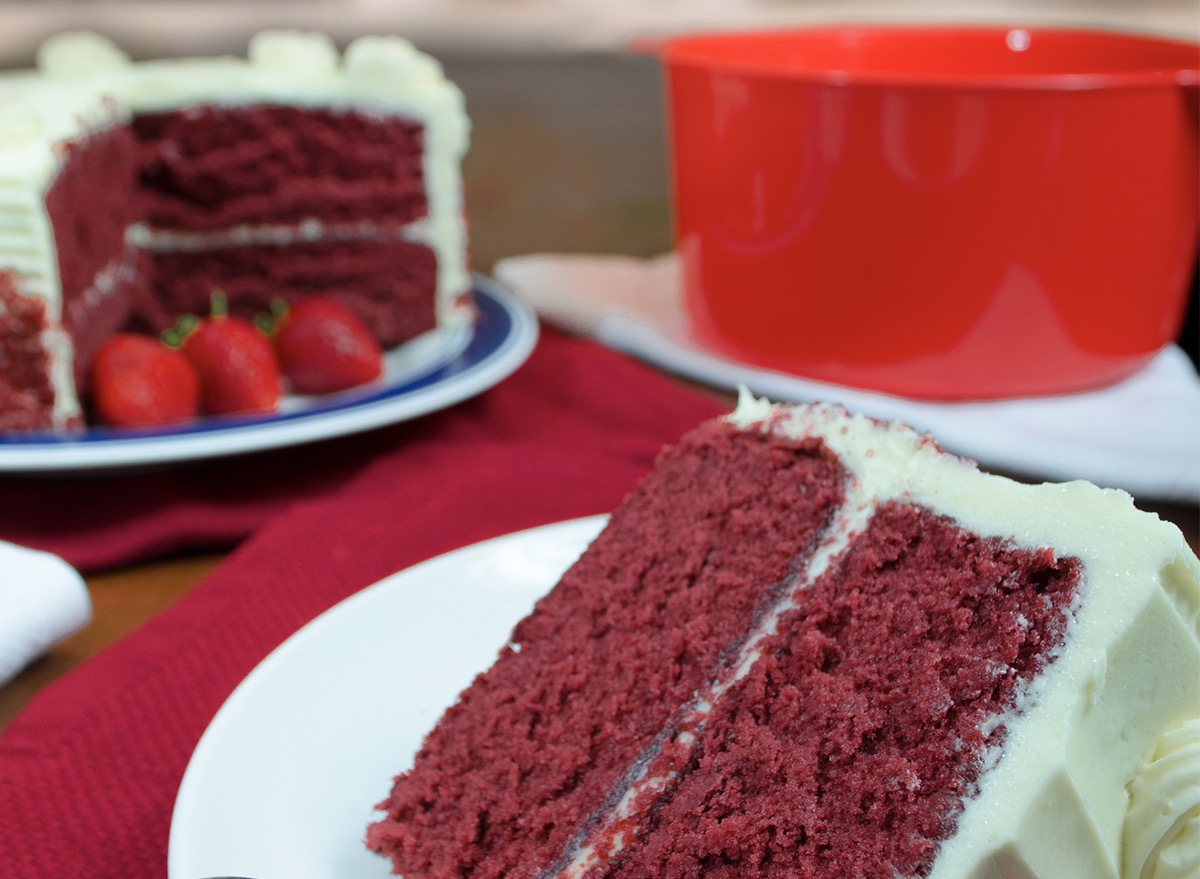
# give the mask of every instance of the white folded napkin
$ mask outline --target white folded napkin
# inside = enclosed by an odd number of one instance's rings
[[[1186,355],[1175,346],[1168,347],[1138,374],[1115,385],[1088,393],[987,402],[931,403],[808,380],[739,363],[710,352],[691,334],[683,308],[677,259],[672,255],[646,260],[621,256],[561,254],[535,254],[500,260],[493,269],[496,279],[530,303],[544,320],[670,371],[717,387],[734,389],[741,383],[755,393],[781,402],[830,401],[878,418],[901,420],[933,435],[944,449],[978,460],[983,466],[1032,477],[1056,480],[1085,479],[1107,487],[1122,488],[1139,498],[1200,503],[1200,380]]]
[[[0,684],[17,675],[30,662],[40,656],[56,643],[84,626],[91,619],[91,600],[83,580],[73,568],[56,556],[0,541]]]

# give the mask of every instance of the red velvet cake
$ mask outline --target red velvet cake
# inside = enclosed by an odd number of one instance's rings
[[[496,661],[446,712],[383,803],[366,839],[406,879],[578,879],[991,877],[1181,879],[1200,866],[1200,564],[1175,528],[1135,509],[1126,495],[1084,484],[1029,486],[984,473],[902,426],[877,423],[828,407],[774,407],[746,398],[734,415],[699,427],[666,452],[576,564],[515,630]]]
[[[0,275],[5,275],[3,304],[19,300],[21,318],[0,323],[0,430],[57,429],[79,424],[89,362],[102,341],[118,329],[160,332],[183,314],[206,314],[214,290],[223,292],[233,313],[249,316],[317,292],[339,299],[367,323],[384,348],[471,319],[460,169],[469,130],[461,93],[446,80],[436,62],[400,39],[363,38],[350,45],[342,58],[326,36],[272,31],[255,36],[247,59],[201,58],[135,63],[95,34],[64,34],[42,46],[38,71],[11,74],[0,81]],[[39,328],[33,332],[29,315],[40,309]]]

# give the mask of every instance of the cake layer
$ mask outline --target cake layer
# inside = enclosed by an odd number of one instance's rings
[[[734,879],[927,876],[940,842],[953,834],[962,802],[973,795],[988,752],[1003,747],[1004,725],[997,718],[1014,709],[1018,689],[1044,668],[1061,642],[1078,580],[1079,564],[1046,551],[1019,549],[996,539],[981,540],[926,510],[894,503],[884,504],[831,569],[796,594],[750,672],[714,707],[687,765],[626,842],[611,868],[594,870],[589,876],[670,879],[699,876]]]
[[[18,288],[18,278],[12,273],[0,272],[0,336],[7,341],[0,351],[0,430],[21,430],[50,429],[56,426],[53,417],[55,395],[51,375],[51,362],[43,344],[43,335],[49,327],[44,300],[39,297],[23,295]]]
[[[436,323],[433,289],[436,284],[436,257],[426,246],[393,238],[392,240],[300,243],[283,246],[236,246],[196,252],[167,251],[150,254],[154,296],[140,310],[137,325],[158,332],[172,325],[180,314],[209,314],[212,295],[217,290],[226,296],[232,313],[252,319],[256,314],[269,314],[276,299],[289,303],[311,294],[328,295],[341,301],[362,318],[385,347],[393,346],[434,328]]]
[[[461,183],[461,161],[467,147],[470,128],[462,93],[446,79],[438,62],[398,37],[362,37],[353,41],[340,56],[332,41],[323,35],[276,31],[259,33],[251,40],[247,60],[226,57],[176,59],[140,63],[108,75],[109,89],[134,117],[176,112],[181,108],[211,107],[240,112],[263,106],[286,106],[322,114],[354,113],[363,127],[386,122],[387,139],[405,152],[393,176],[405,173],[407,149],[419,143],[421,177],[425,191],[425,209],[418,224],[408,223],[407,236],[433,249],[438,260],[436,313],[440,325],[458,325],[470,319],[472,311],[464,307],[471,285],[466,256],[466,232]],[[379,134],[368,134],[367,153],[380,161]],[[420,129],[416,144],[405,141],[404,126],[416,123]],[[311,202],[322,194],[319,189],[307,198]]]
[[[901,425],[880,424],[825,406],[773,407],[746,397],[733,417],[702,427],[666,457],[514,636],[514,642],[441,719],[409,771],[399,777],[366,841],[408,879],[675,879],[703,876],[755,879],[928,877],[932,879],[1138,879],[1192,876],[1200,869],[1200,765],[1200,562],[1175,528],[1133,508],[1127,495],[1082,484],[1031,486],[986,474]],[[792,480],[821,461],[821,480]]]
[[[654,475],[631,495],[604,534],[589,548],[577,566],[516,630],[496,665],[462,696],[426,743],[412,772],[398,779],[386,806],[388,817],[370,828],[370,846],[391,853],[408,879],[472,875],[473,879],[531,877],[552,866],[592,816],[607,806],[638,758],[658,748],[674,714],[737,650],[739,641],[776,598],[842,498],[838,464],[813,445],[745,436],[722,424],[697,431],[663,457]]]
[[[92,282],[109,267],[115,253],[118,257],[125,252],[125,231],[142,214],[142,200],[134,187],[137,171],[133,138],[125,126],[118,125],[97,131],[62,146],[62,168],[45,194],[45,206],[50,219],[59,256],[58,273],[63,302],[68,305],[84,298],[99,299]],[[78,328],[94,308],[68,314],[69,309],[64,306],[63,325],[70,333]]]
[[[62,166],[45,195],[45,208],[51,223],[58,260],[58,280],[61,298],[60,326],[75,348],[72,359],[75,386],[81,392],[86,390],[88,368],[102,341],[126,324],[133,302],[143,296],[148,282],[137,250],[126,243],[126,230],[141,217],[144,203],[136,187],[137,172],[136,149],[132,135],[125,125],[114,125],[91,133],[82,138],[62,145]]]
[[[417,120],[329,108],[255,105],[241,107],[203,106],[174,111],[138,114],[131,123],[139,144],[140,185],[145,199],[144,222],[153,230],[222,231],[241,226],[268,224],[296,224],[308,220],[346,224],[362,222],[400,226],[424,217],[428,212],[423,173],[423,128]]]

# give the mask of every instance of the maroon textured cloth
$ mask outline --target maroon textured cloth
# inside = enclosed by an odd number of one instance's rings
[[[0,877],[165,877],[169,823],[175,792],[195,743],[222,702],[255,664],[299,627],[338,601],[397,570],[442,552],[518,529],[612,509],[648,469],[660,448],[724,407],[610,351],[546,332],[529,363],[495,389],[450,410],[364,436],[249,458],[143,475],[74,480],[0,480],[0,537],[53,550],[84,568],[104,567],[185,548],[238,545],[228,559],[175,606],[38,695],[0,738]]]

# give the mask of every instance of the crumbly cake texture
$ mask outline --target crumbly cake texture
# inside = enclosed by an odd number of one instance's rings
[[[15,277],[0,273],[0,336],[5,339],[5,351],[9,366],[0,372],[0,430],[33,430],[46,425],[45,413],[54,409],[55,396],[50,379],[51,361],[44,342],[51,334],[43,301],[39,298],[22,294]]]
[[[561,581],[518,626],[496,662],[450,707],[380,807],[366,842],[407,879],[615,879],[691,877],[1098,877],[1189,876],[1200,864],[1200,720],[1200,564],[1175,528],[1135,509],[1126,495],[1083,484],[1028,486],[986,474],[900,425],[882,425],[828,406],[774,407],[747,397],[733,416],[701,426],[668,450]]]
[[[362,37],[340,54],[327,36],[295,32],[264,32],[252,40],[247,58],[196,58],[135,63],[96,34],[68,33],[46,42],[39,54],[39,70],[0,77],[0,268],[15,296],[39,300],[46,324],[38,357],[11,369],[24,375],[38,371],[36,395],[0,397],[0,429],[59,428],[79,423],[88,366],[101,341],[119,328],[159,333],[183,314],[206,314],[214,289],[223,292],[233,313],[247,317],[316,292],[338,298],[365,321],[385,347],[472,320],[460,167],[470,133],[461,92],[445,78],[438,64],[400,38]],[[0,364],[24,355],[27,345],[0,335]]]

